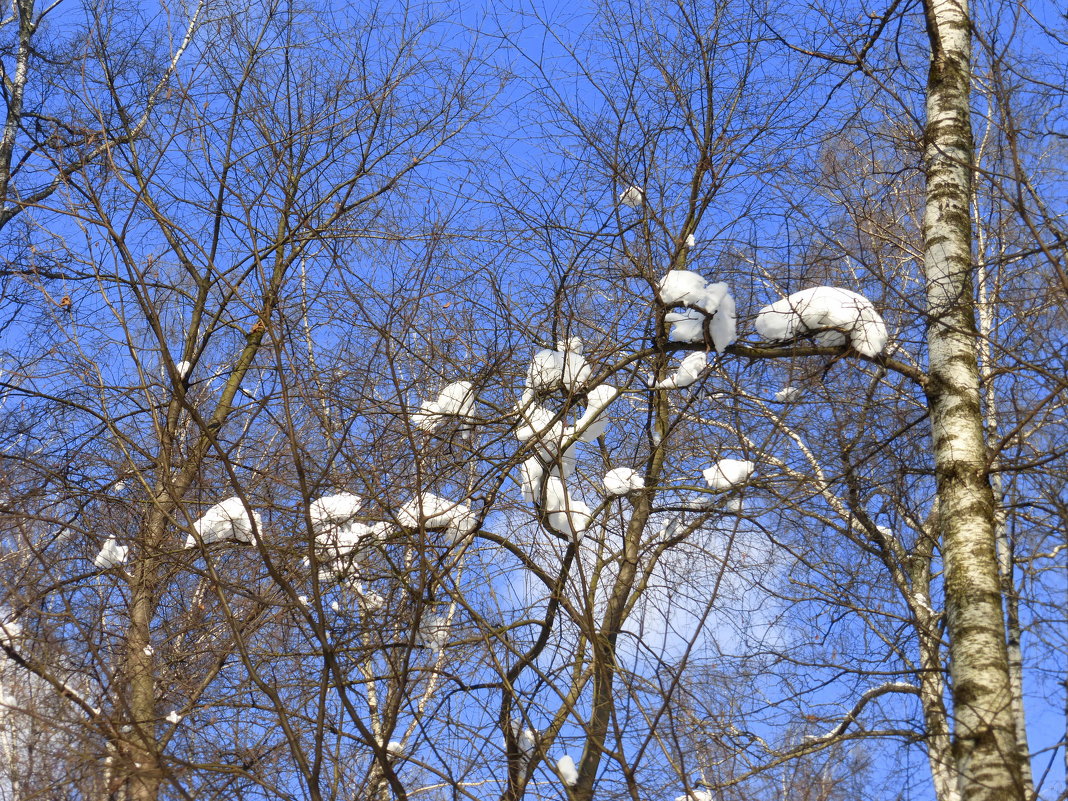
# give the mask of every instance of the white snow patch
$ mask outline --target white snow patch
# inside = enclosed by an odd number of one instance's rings
[[[707,352],[694,352],[687,355],[681,362],[679,367],[673,375],[654,384],[654,389],[672,389],[689,387],[698,381],[701,373],[707,365]]]
[[[421,404],[420,411],[413,413],[412,420],[417,427],[424,430],[432,430],[449,417],[455,417],[469,423],[473,416],[475,393],[473,384],[469,381],[458,381],[446,385],[440,392],[436,401],[425,401]]]
[[[613,496],[625,495],[633,491],[644,489],[644,478],[632,468],[626,467],[620,467],[608,471],[603,478],[604,485],[608,493]]]
[[[419,631],[419,640],[421,644],[429,649],[435,659],[447,644],[449,635],[449,625],[446,617],[442,615],[431,615],[423,618]]]
[[[775,341],[787,340],[815,331],[817,343],[824,346],[842,346],[848,340],[857,351],[870,357],[878,355],[886,346],[888,335],[884,321],[867,298],[848,290],[832,287],[821,286],[802,290],[762,308],[756,318],[756,330],[764,338]]]
[[[240,498],[232,497],[210,507],[194,525],[194,530],[204,545],[229,540],[249,544],[253,543],[253,522],[257,531],[262,531],[262,520],[259,513],[253,511],[251,516]],[[190,533],[185,542],[185,548],[196,547],[197,537]]]
[[[755,469],[755,465],[752,461],[729,458],[719,460],[714,466],[703,471],[704,478],[710,488],[714,490],[725,490],[745,482]]]
[[[512,733],[516,740],[518,748],[522,755],[529,759],[534,753],[539,735],[537,731],[528,727],[523,727],[516,719],[510,719],[509,724]]]
[[[370,530],[373,537],[380,542],[386,541],[393,534],[395,530],[393,526],[389,521],[383,520],[372,525]]]
[[[15,640],[22,636],[22,625],[16,620],[12,620],[0,619],[0,644],[14,648]],[[0,609],[4,616],[10,614],[9,610],[4,609]]]
[[[550,473],[564,477],[570,476],[574,469],[577,460],[576,451],[576,443],[584,437],[577,436],[573,427],[564,425],[562,421],[554,419],[557,415],[534,401],[532,390],[526,390],[520,403],[515,407],[523,422],[514,433],[520,442],[534,440],[533,447],[534,456],[541,464],[550,465]],[[537,472],[531,468],[533,475]]]
[[[336,559],[348,556],[354,552],[368,545],[376,540],[373,529],[365,524],[356,521],[352,521],[346,524],[331,529],[318,535],[315,543],[324,550],[324,559]]]
[[[386,750],[389,755],[396,757],[402,756],[405,750],[403,744],[397,741],[391,741],[386,745]]]
[[[603,418],[603,413],[607,408],[620,394],[618,389],[607,384],[602,384],[588,391],[586,409],[574,425],[574,429],[577,433],[580,441],[587,442],[592,442],[604,434],[608,424],[607,420]]]
[[[693,233],[688,234],[685,241],[686,247],[691,248],[695,246],[696,242],[695,237]]]
[[[445,529],[448,539],[454,544],[461,542],[468,538],[477,527],[477,515],[464,503],[448,500],[431,493],[423,493],[409,501],[396,515],[398,524],[407,529],[423,528],[427,530]]]
[[[676,798],[675,801],[713,801],[713,797],[711,791],[701,790],[693,790],[686,794]]]
[[[548,516],[548,525],[555,531],[579,539],[591,523],[593,513],[583,501],[572,498],[567,492],[561,479],[555,476],[551,476],[546,479],[544,486],[544,509]]]
[[[550,391],[562,388],[568,391],[577,391],[588,381],[592,374],[592,369],[581,353],[573,350],[555,350],[543,349],[536,352],[532,358],[528,371],[526,383],[531,390]]]
[[[524,461],[520,466],[521,478],[521,489],[525,502],[532,503],[541,496],[542,480],[544,476],[544,469],[538,459],[533,457]]]
[[[658,291],[659,298],[667,306],[687,306],[682,312],[673,311],[665,315],[665,323],[670,325],[669,341],[685,343],[699,343],[705,340],[704,328],[706,320],[711,316],[709,327],[713,344],[718,352],[722,352],[737,339],[736,304],[725,282],[707,283],[703,276],[687,270],[671,270],[661,280]]]
[[[378,539],[376,531],[371,527],[353,519],[358,513],[362,505],[362,498],[351,493],[339,493],[314,500],[309,507],[309,514],[315,534],[315,541],[322,560],[329,563],[341,560]],[[343,570],[341,565],[330,565],[319,573],[329,578],[336,578]]]
[[[623,205],[630,208],[639,208],[644,204],[645,194],[642,188],[632,185],[622,192],[618,201]]]
[[[576,785],[578,781],[578,772],[573,758],[569,755],[565,755],[557,761],[557,770],[564,785],[568,787],[572,787]]]
[[[362,498],[350,493],[339,493],[321,497],[311,502],[309,509],[309,515],[313,527],[318,531],[347,523],[358,514],[362,504]]]
[[[129,547],[118,544],[114,537],[109,537],[104,544],[98,553],[94,558],[94,565],[102,570],[106,570],[124,565],[128,555]]]
[[[728,290],[727,284],[719,282],[709,284],[703,276],[695,272],[687,270],[671,270],[661,279],[658,290],[658,296],[665,306],[684,306],[700,310],[710,315],[715,314]]]
[[[175,710],[171,710],[169,714],[167,715],[166,720],[173,725],[179,724],[184,717]]]
[[[350,586],[353,591],[357,596],[361,607],[366,611],[379,611],[384,607],[386,602],[383,596],[371,590],[366,589],[361,582],[355,581]]]
[[[710,324],[710,331],[715,349],[721,353],[737,339],[736,304],[730,292],[725,292],[720,302],[719,307]]]
[[[175,369],[180,378],[185,379],[191,371],[192,365],[189,361],[183,360],[175,364]]]
[[[784,403],[796,400],[800,395],[798,388],[790,386],[786,386],[775,393],[774,400],[777,402]]]
[[[691,309],[686,309],[681,312],[670,312],[665,315],[665,323],[670,324],[669,340],[673,342],[686,343],[699,343],[704,341],[704,323],[706,318],[701,312]]]
[[[523,423],[515,431],[515,436],[520,443],[525,442],[534,437],[543,438],[548,434],[554,434],[558,437],[563,430],[563,423],[555,419],[556,415],[551,411],[534,400],[532,394],[529,390],[524,392],[523,398],[515,407]]]

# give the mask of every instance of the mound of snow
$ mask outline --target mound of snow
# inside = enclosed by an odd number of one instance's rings
[[[579,539],[591,523],[592,513],[588,506],[582,501],[572,498],[566,490],[562,480],[555,476],[550,476],[544,481],[543,490],[544,510],[548,517],[548,525],[557,533]]]
[[[123,565],[127,559],[129,548],[118,544],[114,537],[109,537],[104,544],[99,552],[94,559],[94,565],[103,570],[109,569]]]
[[[643,206],[645,198],[644,192],[642,188],[632,185],[622,192],[618,201],[623,205],[630,208],[639,208]]]
[[[644,478],[634,470],[628,467],[613,468],[604,475],[603,482],[607,492],[614,496],[624,495],[644,488]]]
[[[449,636],[449,624],[446,616],[434,614],[424,617],[420,626],[418,634],[419,643],[430,650],[433,658],[437,657],[447,644]]]
[[[604,410],[620,395],[619,390],[612,386],[606,384],[602,384],[588,391],[586,409],[573,426],[573,430],[577,435],[579,440],[585,442],[592,442],[604,434],[609,422],[603,417]]]
[[[551,473],[564,477],[571,476],[577,462],[576,449],[577,441],[585,437],[577,436],[574,427],[564,425],[553,412],[536,402],[532,390],[525,390],[522,401],[515,406],[523,424],[514,431],[517,439],[524,443],[530,441],[534,455],[542,464],[549,465]]]
[[[688,387],[696,383],[707,364],[707,354],[703,352],[694,352],[687,355],[681,362],[679,367],[673,375],[654,384],[654,389],[671,389]]]
[[[681,312],[671,312],[665,315],[665,323],[670,325],[668,340],[673,342],[686,343],[702,343],[704,339],[704,324],[706,317],[701,312],[691,309],[687,309]]]
[[[578,391],[592,376],[592,369],[581,353],[581,342],[577,337],[558,343],[558,350],[543,349],[536,352],[532,358],[528,371],[526,382],[528,388],[538,391],[550,391],[562,389],[569,391]]]
[[[719,282],[709,284],[704,277],[695,272],[686,270],[671,270],[661,279],[658,289],[658,296],[665,306],[684,306],[697,309],[710,315],[715,314],[728,290],[727,284]]]
[[[721,282],[709,283],[700,274],[685,270],[671,270],[661,279],[658,289],[658,297],[665,306],[685,306],[685,311],[668,313],[665,317],[665,322],[671,325],[669,340],[686,343],[704,342],[704,327],[707,317],[711,316],[709,327],[714,347],[721,352],[736,340],[736,304],[726,284]]]
[[[11,619],[7,619],[11,614],[10,610],[0,606],[0,644],[10,647],[15,647],[15,641],[21,637],[23,630],[21,625],[17,620]]]
[[[721,353],[737,339],[736,303],[728,291],[722,298],[718,309],[710,324],[710,331],[715,349]]]
[[[377,531],[371,527],[354,519],[362,507],[362,498],[347,492],[322,497],[312,502],[309,511],[317,546],[320,551],[320,558],[327,563],[341,560],[379,538]],[[344,572],[341,565],[328,565],[321,573],[330,576]]]
[[[309,509],[309,514],[313,528],[318,532],[343,525],[357,516],[362,505],[362,498],[350,493],[339,493],[321,497],[311,502]]]
[[[379,539],[372,527],[356,521],[349,522],[320,533],[316,536],[316,544],[322,552],[321,558],[327,561],[344,559],[373,542]]]
[[[194,530],[204,545],[222,541],[233,541],[249,544],[253,543],[253,530],[262,531],[262,521],[258,512],[252,512],[250,517],[249,512],[239,497],[231,497],[209,508],[205,513],[194,525]],[[196,547],[197,537],[190,533],[185,542],[185,548]]]
[[[577,768],[573,759],[570,755],[565,755],[557,761],[557,770],[564,785],[568,787],[572,787],[576,785],[578,781],[578,773]]]
[[[776,402],[784,403],[795,400],[800,396],[800,392],[796,387],[786,386],[775,393],[774,398]]]
[[[521,479],[520,484],[523,497],[526,502],[531,503],[540,497],[544,473],[544,469],[537,458],[531,458],[524,461],[520,466]]]
[[[436,401],[423,401],[419,411],[412,414],[412,420],[417,427],[423,430],[432,430],[449,417],[453,417],[468,421],[473,417],[475,397],[474,385],[469,381],[458,381],[446,385],[440,392]]]
[[[515,435],[520,442],[526,442],[532,438],[545,439],[559,439],[564,427],[562,422],[556,419],[556,415],[550,410],[535,401],[531,390],[525,390],[522,399],[516,406],[516,411],[522,421],[522,425],[516,428]]]
[[[539,735],[537,731],[529,727],[522,726],[520,722],[514,719],[509,719],[509,727],[516,742],[519,750],[524,757],[529,758],[533,755]]]
[[[444,529],[449,540],[454,544],[466,540],[477,527],[477,516],[467,504],[445,499],[431,493],[423,493],[409,501],[396,515],[398,524],[405,528],[414,529],[422,527],[427,530]]]
[[[869,299],[851,291],[832,287],[821,286],[802,290],[761,309],[755,323],[757,332],[766,339],[777,341],[787,340],[814,331],[818,343],[825,346],[842,346],[848,341],[860,353],[872,357],[882,352],[889,338],[885,324]]]
[[[719,460],[714,466],[703,470],[704,479],[712,490],[725,490],[745,482],[755,469],[755,465],[752,461],[729,458]]]

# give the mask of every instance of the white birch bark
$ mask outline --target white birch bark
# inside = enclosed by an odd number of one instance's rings
[[[1015,576],[1016,569],[1015,548],[1009,536],[1005,512],[1004,484],[1001,472],[992,472],[990,479],[995,505],[995,538],[1002,584],[1002,596],[1005,607],[1008,663],[1017,743],[1020,759],[1022,780],[1028,799],[1034,799],[1035,793],[1026,726],[1026,715],[1023,702],[1023,682],[1022,629],[1019,616],[1019,596]],[[980,375],[984,391],[985,408],[984,425],[988,444],[997,441],[998,431],[997,390],[992,374],[992,360],[991,343],[995,325],[992,295],[996,296],[997,285],[981,260],[977,265],[978,297],[977,309],[980,340]],[[977,237],[979,254],[987,253],[981,227]],[[990,456],[990,468],[999,467],[1000,461],[996,453]],[[974,198],[972,207],[978,210],[978,199]]]
[[[939,616],[932,607],[931,586],[935,531],[936,526],[929,526],[932,530],[924,532],[913,558],[908,561],[911,574],[909,601],[915,617],[919,643],[920,663],[919,667],[920,695],[927,737],[926,744],[936,798],[940,801],[961,801],[959,785],[959,772],[953,751],[950,720],[945,701],[946,686],[942,655],[942,638],[938,623]],[[937,515],[932,515],[931,521],[937,520]]]
[[[972,163],[974,152],[969,105],[970,57],[970,22],[966,0],[927,0],[925,7],[931,50],[925,134],[926,192],[924,218],[924,262],[926,277],[930,379],[928,389],[941,526],[955,730],[954,745],[962,801],[998,801],[1025,798],[1016,742],[995,537],[994,505],[988,474],[978,372],[970,208]]]

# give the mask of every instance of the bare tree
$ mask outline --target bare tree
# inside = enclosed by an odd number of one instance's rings
[[[78,95],[100,139],[67,169],[54,156],[47,196],[18,198],[30,266],[10,273],[27,299],[4,351],[2,681],[26,737],[2,741],[10,789],[55,794],[51,765],[71,776],[71,794],[123,798],[439,798],[854,797],[862,770],[917,753],[938,799],[1028,797],[1023,633],[1054,587],[1025,588],[1058,558],[1056,483],[1032,477],[1035,463],[1062,469],[1060,377],[1046,364],[1059,338],[1016,351],[994,308],[1017,308],[1036,258],[1057,263],[1056,218],[1020,195],[1034,161],[989,59],[990,137],[974,145],[969,117],[971,23],[964,7],[790,10],[681,3],[614,5],[578,15],[500,14],[492,41],[427,7],[338,9],[318,15],[290,4],[199,6],[173,39],[161,20],[125,28],[119,7],[95,7],[84,39],[93,56]],[[911,77],[931,47],[928,85]],[[1046,615],[1050,648],[1062,629]]]

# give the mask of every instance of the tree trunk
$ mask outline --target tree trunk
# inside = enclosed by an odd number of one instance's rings
[[[954,747],[963,801],[1024,800],[1020,760],[1016,743],[995,538],[994,502],[988,474],[978,371],[970,208],[973,144],[969,104],[970,58],[970,22],[966,0],[927,0],[925,9],[931,48],[925,135],[926,193],[924,219],[924,263],[926,278],[930,380],[928,389],[943,548],[944,578],[955,722]]]

